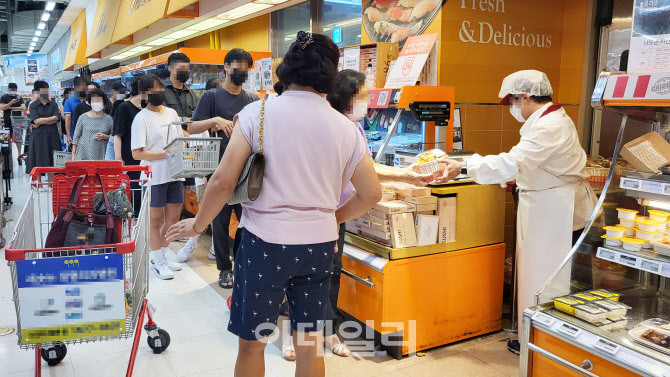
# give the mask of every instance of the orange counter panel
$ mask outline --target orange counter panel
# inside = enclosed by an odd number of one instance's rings
[[[383,327],[381,323],[402,323],[404,329],[408,329],[410,320],[416,320],[416,349],[410,349],[406,344],[403,348],[403,355],[488,333],[501,330],[503,281],[505,244],[494,245],[411,258],[389,261],[380,272],[345,256],[342,268],[364,278],[370,277],[376,287],[370,288],[342,274],[338,307],[361,322],[372,321],[375,330],[383,334],[398,331],[396,326]],[[403,341],[409,341],[409,333],[405,331]]]
[[[567,361],[576,365],[581,365],[587,358],[593,365],[591,372],[599,376],[616,377],[631,377],[639,375],[610,362],[592,353],[586,351],[578,347],[563,341],[534,327],[532,337],[535,345]],[[530,376],[535,377],[551,377],[560,376],[573,377],[571,376],[579,377],[580,375],[536,353],[532,353],[532,367]]]

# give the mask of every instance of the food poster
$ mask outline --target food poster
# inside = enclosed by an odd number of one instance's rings
[[[272,62],[272,58],[267,58],[260,60],[261,64],[262,86],[262,90],[273,90]]]
[[[125,332],[126,326],[123,256],[116,254],[92,255],[16,261],[21,330],[21,344],[29,344],[112,335]]]
[[[670,0],[636,0],[634,4],[632,33],[629,57],[628,68],[628,73],[651,73],[666,72],[670,71]]]
[[[433,21],[439,17],[440,10],[445,0],[369,0],[363,2],[363,28],[372,42],[384,42],[399,43],[401,48],[409,37],[423,34]]]

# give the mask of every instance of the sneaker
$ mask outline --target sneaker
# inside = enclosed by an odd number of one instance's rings
[[[158,278],[165,280],[173,279],[174,275],[168,264],[167,260],[164,260],[157,263],[156,264],[152,258],[151,263],[151,267]]]
[[[182,263],[187,261],[197,246],[197,238],[193,237],[179,250],[177,254],[177,258],[178,262]]]
[[[511,340],[507,342],[507,347],[509,351],[517,355],[520,355],[520,343],[516,340]]]
[[[213,244],[210,247],[210,249],[208,255],[208,259],[211,260],[216,260],[216,257]]]
[[[181,263],[173,262],[166,258],[165,260],[167,264],[168,267],[173,271],[180,271],[183,267]]]

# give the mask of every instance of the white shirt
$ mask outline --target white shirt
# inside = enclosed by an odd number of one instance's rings
[[[163,105],[163,113],[154,112],[146,108],[141,110],[133,120],[131,136],[131,150],[143,148],[148,151],[162,151],[169,144],[168,137],[170,141],[177,137],[183,136],[182,128],[178,125],[171,125],[171,123],[180,120],[175,110]],[[148,161],[143,160],[139,163],[142,165],[148,165],[152,167],[152,177],[149,185],[158,185],[173,181],[183,181],[183,179],[174,179],[169,177],[166,159]],[[142,180],[147,177],[142,172]]]

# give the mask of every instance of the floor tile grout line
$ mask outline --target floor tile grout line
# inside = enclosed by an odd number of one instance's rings
[[[483,360],[476,355],[469,352],[470,350],[469,350],[467,351],[466,351],[469,355],[475,358],[485,364],[489,366],[506,376],[511,377],[517,377],[515,376],[511,376],[505,372],[506,371],[501,370],[493,364],[491,364],[485,360]],[[475,347],[471,349],[472,350],[473,350],[480,347]]]

